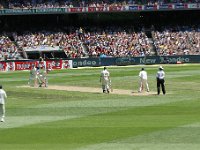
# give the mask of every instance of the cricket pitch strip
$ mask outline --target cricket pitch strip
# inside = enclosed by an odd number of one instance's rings
[[[105,94],[103,93],[101,88],[89,87],[72,86],[68,86],[56,85],[50,85],[47,87],[40,87],[43,89],[52,89],[56,90],[71,91],[83,92],[96,93],[100,93]],[[117,89],[113,89],[113,91],[108,94],[128,95],[135,96],[156,95],[156,92],[150,92],[152,91],[148,92],[144,91],[143,92],[139,92],[131,90]],[[37,88],[39,87],[22,86],[19,86],[20,87],[24,87]]]

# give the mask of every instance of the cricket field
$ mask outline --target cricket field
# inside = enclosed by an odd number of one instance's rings
[[[163,65],[166,76],[166,95],[156,95],[156,75],[159,65],[134,66],[116,67],[118,66],[107,67],[111,75],[113,92],[109,94],[102,94],[101,85],[99,81],[100,73],[103,67],[85,68],[58,70],[51,71],[48,75],[49,84],[47,88],[31,88],[27,85],[29,77],[29,71],[4,72],[0,72],[0,82],[7,93],[8,97],[6,105],[6,115],[5,122],[0,123],[0,149],[3,150],[200,150],[200,64],[181,64],[177,65],[169,64]],[[141,67],[145,68],[148,74],[148,81],[150,89],[149,93],[146,92],[138,93],[138,83],[139,79],[138,75]]]

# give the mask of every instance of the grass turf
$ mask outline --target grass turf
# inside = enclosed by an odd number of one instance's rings
[[[6,122],[0,124],[0,145],[1,149],[12,150],[36,150],[74,149],[105,150],[120,149],[127,150],[137,150],[186,149],[200,149],[200,129],[200,108],[199,95],[200,97],[199,83],[200,77],[199,64],[190,64],[186,65],[165,65],[167,95],[154,96],[156,95],[145,96],[111,95],[106,94],[88,93],[48,90],[43,89],[21,88],[20,85],[26,85],[28,81],[28,72],[24,71],[18,72],[6,72],[0,73],[1,78],[0,81],[7,93],[8,97],[6,108]],[[86,68],[82,69],[77,69],[53,71],[49,73],[49,84],[54,85],[71,85],[93,87],[101,87],[99,81],[99,76],[102,68]],[[141,66],[129,66],[127,67],[108,67],[111,74],[113,88],[138,90],[138,76]],[[158,66],[144,66],[148,73],[150,90],[156,92],[156,82],[155,77]]]

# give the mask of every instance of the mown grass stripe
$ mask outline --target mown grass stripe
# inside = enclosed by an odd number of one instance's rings
[[[91,146],[90,146],[83,148],[79,148],[75,150],[199,150],[200,148],[200,144],[190,144],[180,143],[176,143],[170,144],[172,143],[166,144],[168,143],[162,143],[156,144],[158,143],[149,143],[151,144],[145,143],[133,143],[135,144],[127,143],[117,143],[119,144],[113,143],[106,143],[102,144],[99,144]]]

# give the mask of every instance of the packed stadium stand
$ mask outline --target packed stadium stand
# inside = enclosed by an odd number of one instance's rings
[[[200,13],[199,9],[191,10],[167,11],[169,10],[159,11],[137,11],[140,9],[145,9],[152,8],[146,6],[156,6],[157,10],[161,6],[166,6],[170,8],[177,6],[172,4],[180,4],[181,8],[187,6],[188,3],[195,3],[190,7],[199,7],[199,0],[182,0],[136,1],[131,0],[125,1],[116,0],[94,1],[89,0],[81,1],[74,1],[70,0],[62,1],[46,1],[42,0],[38,1],[18,0],[20,1],[12,0],[8,1],[0,1],[0,6],[1,10],[0,21],[1,32],[0,37],[0,60],[15,59],[36,59],[40,57],[53,58],[76,58],[99,57],[126,57],[149,56],[192,55],[199,55],[200,37],[200,31],[199,22]],[[126,6],[122,8],[127,9],[129,5],[136,5],[137,12],[123,12],[121,7],[119,7],[120,11],[114,12],[73,13],[59,13],[51,12],[48,14],[34,14],[39,10],[46,10],[43,8],[64,8],[83,7],[105,7],[109,6],[109,8],[120,6]],[[9,10],[16,9],[21,11],[7,11],[6,7]],[[33,12],[28,12],[33,8],[38,8]],[[22,14],[23,10],[27,10],[29,11]],[[85,10],[89,11],[89,8],[85,9]]]
[[[51,1],[41,0],[40,1],[34,0],[17,0],[19,1],[14,0],[10,0],[10,1],[1,2],[1,7],[4,8],[16,9],[21,8],[27,9],[34,8],[53,8],[78,7],[93,7],[112,6],[117,6],[136,5],[140,5],[144,4],[151,5],[163,4],[182,3],[199,3],[200,1],[198,0],[147,0],[104,0],[80,0],[76,1],[70,0],[55,0]]]
[[[196,28],[185,26],[179,26],[177,27],[173,26],[175,27],[165,29],[161,32],[157,31],[152,31],[153,36],[153,40],[155,44],[155,45],[158,55],[199,55],[200,53],[199,49],[200,45],[200,27]]]
[[[21,54],[20,55],[19,50],[15,44],[10,39],[5,33],[4,35],[0,35],[0,60],[9,59],[22,59]]]

